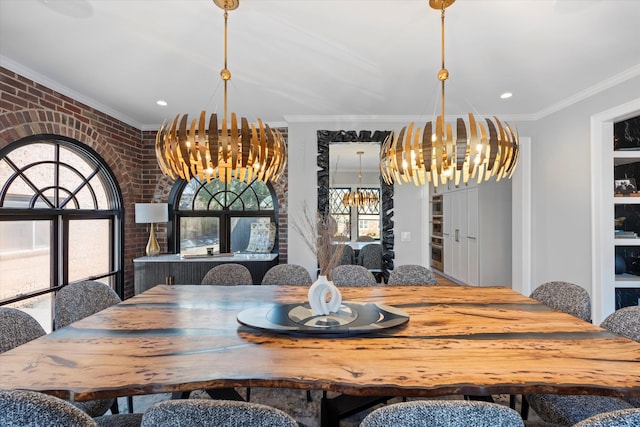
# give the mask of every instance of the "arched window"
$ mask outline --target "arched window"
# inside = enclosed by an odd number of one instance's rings
[[[380,226],[381,218],[379,201],[374,204],[368,204],[354,208],[348,206],[343,203],[344,196],[354,189],[348,187],[331,187],[329,190],[329,210],[332,217],[336,220],[337,226],[337,232],[336,236],[337,240],[356,240],[361,237],[365,236],[378,240],[380,239]],[[355,190],[365,190],[376,195],[380,201],[380,188],[371,188],[359,187]],[[354,228],[352,224],[358,225]]]
[[[97,279],[109,284],[122,296],[123,292],[123,270],[122,229],[123,217],[121,193],[112,172],[101,158],[90,148],[75,140],[53,135],[36,135],[11,143],[0,151],[0,304],[13,306],[32,312],[47,330],[51,329],[52,292],[62,285],[80,280]]]
[[[172,224],[170,228],[169,245],[176,253],[187,254],[206,254],[208,248],[216,253],[245,252],[273,252],[278,250],[275,246],[277,229],[277,199],[272,187],[259,181],[253,181],[250,185],[234,179],[227,183],[219,180],[203,181],[195,178],[188,182],[181,180],[177,181],[172,190],[170,197],[170,205],[172,209]]]

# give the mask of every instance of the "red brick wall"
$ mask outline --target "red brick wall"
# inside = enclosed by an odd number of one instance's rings
[[[125,274],[125,297],[133,295],[133,259],[143,255],[148,233],[144,224],[134,224],[134,203],[155,201],[166,203],[173,181],[161,174],[155,159],[155,132],[139,130],[104,113],[4,68],[0,67],[0,149],[15,141],[27,136],[48,133],[74,138],[95,150],[111,168],[121,188],[125,209],[125,240],[124,244]],[[282,179],[274,185],[278,198],[280,219],[279,234],[280,262],[287,263],[287,172]],[[166,228],[160,228],[158,238],[162,248],[166,252]],[[280,129],[283,134],[287,140],[287,129]]]

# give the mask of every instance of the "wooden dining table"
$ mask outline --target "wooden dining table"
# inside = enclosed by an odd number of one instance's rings
[[[160,285],[96,314],[0,355],[0,388],[31,389],[78,401],[118,396],[235,387],[282,387],[337,392],[354,396],[421,396],[543,393],[608,395],[622,397],[640,397],[640,343],[618,336],[503,287],[437,286],[381,286],[341,289],[343,301],[392,306],[410,315],[406,324],[356,335],[277,333],[244,325],[236,320],[239,313],[269,304],[304,303],[308,288],[301,286],[246,286]]]

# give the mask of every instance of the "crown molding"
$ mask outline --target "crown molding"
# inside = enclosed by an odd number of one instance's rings
[[[0,66],[29,79],[50,89],[60,93],[86,105],[102,112],[133,127],[137,129],[142,129],[143,125],[135,120],[95,100],[69,88],[18,63],[0,54]]]
[[[287,123],[337,123],[341,124],[366,123],[380,123],[384,122],[406,124],[413,122],[421,123],[434,120],[434,116],[419,116],[379,115],[346,115],[342,116],[338,115],[285,115],[284,117]],[[513,115],[495,114],[499,116],[502,122],[532,121],[536,120],[535,115]],[[461,115],[445,115],[445,121],[452,121]],[[481,115],[475,114],[476,118],[493,117],[494,114],[483,114]]]
[[[640,75],[640,63],[611,77],[592,86],[575,94],[574,95],[548,107],[534,114],[534,121],[541,119],[591,97],[599,93]]]

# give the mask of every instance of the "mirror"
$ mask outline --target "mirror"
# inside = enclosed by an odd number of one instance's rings
[[[379,199],[380,195],[380,177],[379,166],[380,144],[368,142],[334,142],[329,145],[330,177],[330,195],[334,208],[337,199],[342,212],[333,212],[334,219],[338,222],[338,240],[353,241],[373,240],[379,241],[381,237],[381,220]],[[368,195],[373,194],[377,200],[365,205],[349,209],[348,204],[340,203],[346,195],[353,194],[360,190]]]
[[[381,143],[390,135],[392,131],[337,131],[319,130],[317,134],[318,150],[317,164],[320,169],[317,176],[318,188],[318,211],[328,213],[329,207],[330,188],[332,184],[331,180],[339,177],[331,169],[336,167],[336,160],[338,164],[338,173],[351,175],[350,182],[357,181],[357,167],[353,166],[359,164],[356,145],[363,148],[366,152],[375,153],[375,160],[371,161],[368,156],[366,163],[363,156],[363,188],[372,181],[371,174],[377,174],[377,181],[380,188],[380,209],[381,219],[380,242],[382,246],[382,275],[387,282],[390,271],[394,269],[393,262],[394,256],[393,247],[394,243],[393,228],[393,186],[385,183],[380,179],[379,168],[379,152]],[[365,182],[365,171],[367,177]],[[355,144],[351,148],[350,144]]]

